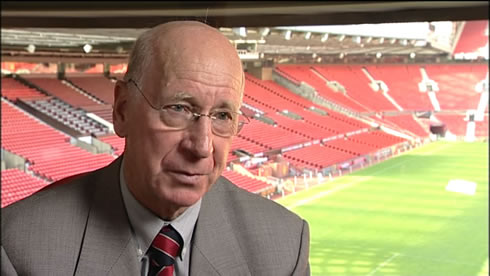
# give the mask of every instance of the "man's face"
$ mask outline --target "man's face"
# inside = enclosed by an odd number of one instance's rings
[[[151,108],[139,94],[134,83],[127,83],[121,88],[127,93],[135,93],[122,109],[125,117],[123,123],[119,123],[118,128],[126,138],[126,147],[124,155],[124,169],[128,187],[137,199],[155,212],[163,205],[169,205],[173,208],[190,206],[199,200],[217,180],[225,166],[232,139],[215,135],[212,131],[212,123],[209,117],[200,117],[197,121],[193,121],[186,130],[170,130],[162,121],[160,112]],[[213,58],[213,54],[199,53],[193,57],[182,53],[181,55],[167,56],[164,61],[156,59],[141,81],[138,85],[151,103],[157,107],[170,104],[177,104],[191,107],[194,112],[207,114],[218,109],[226,109],[237,113],[240,105],[241,68],[230,68],[230,62],[221,58]]]

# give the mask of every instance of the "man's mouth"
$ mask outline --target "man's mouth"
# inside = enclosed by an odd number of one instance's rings
[[[207,174],[202,173],[198,172],[178,171],[172,171],[171,170],[170,175],[178,181],[183,183],[190,184],[196,184],[201,181],[204,176],[205,178]]]

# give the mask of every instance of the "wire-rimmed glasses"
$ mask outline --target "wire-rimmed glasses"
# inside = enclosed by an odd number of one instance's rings
[[[157,107],[152,104],[144,94],[137,83],[133,79],[129,79],[127,83],[132,82],[137,89],[151,108],[160,112],[160,117],[164,125],[175,130],[182,130],[187,128],[194,122],[203,116],[208,117],[211,119],[212,132],[217,135],[223,137],[230,137],[236,135],[242,128],[246,124],[250,122],[249,118],[240,112],[235,112],[224,109],[215,110],[207,114],[198,113],[191,110],[190,106],[183,104],[168,104],[161,107]]]

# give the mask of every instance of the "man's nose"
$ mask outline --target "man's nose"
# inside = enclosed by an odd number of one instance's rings
[[[184,144],[185,148],[190,152],[197,158],[204,158],[208,157],[212,154],[214,150],[213,143],[212,122],[211,118],[205,116],[201,116],[195,121],[191,124],[187,130],[189,135]]]

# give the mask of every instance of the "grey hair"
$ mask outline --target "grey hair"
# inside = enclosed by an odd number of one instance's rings
[[[154,46],[155,48],[155,40],[156,38],[154,29],[150,29],[139,36],[132,48],[129,58],[127,70],[123,78],[124,81],[131,79],[135,81],[140,85],[144,85],[142,82],[143,75],[145,70],[148,70],[155,55]]]

